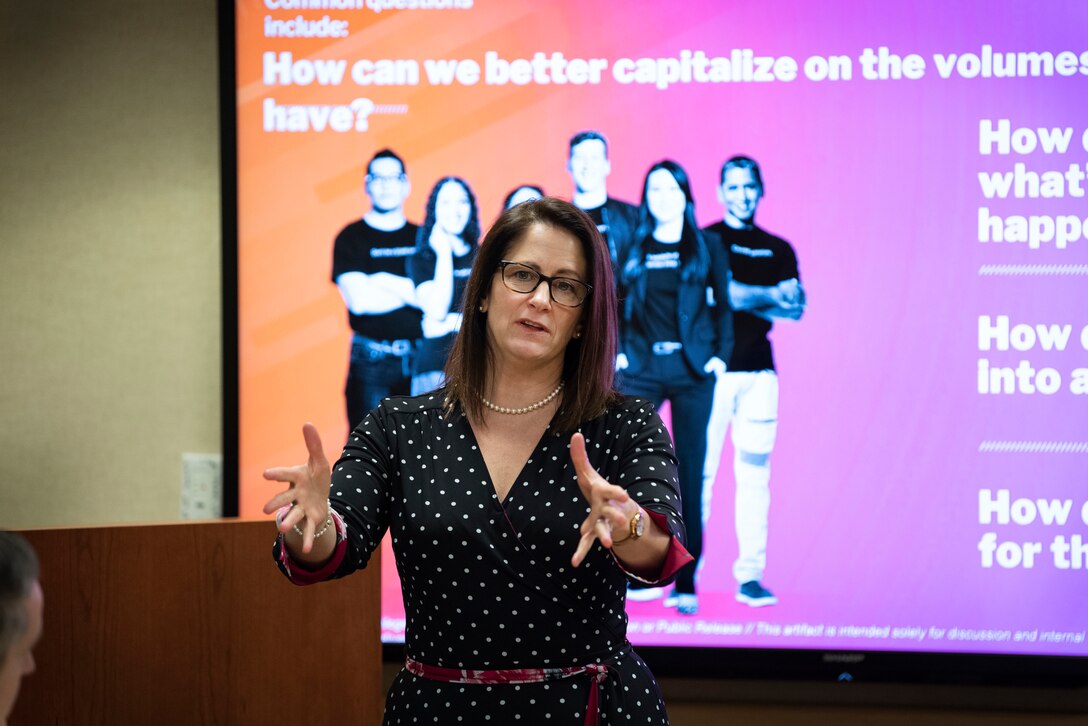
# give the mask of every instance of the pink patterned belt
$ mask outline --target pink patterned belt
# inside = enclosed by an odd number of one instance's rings
[[[516,684],[533,683],[563,679],[584,674],[590,674],[592,679],[584,725],[595,726],[599,723],[599,687],[608,677],[608,665],[602,664],[557,668],[536,668],[489,670],[455,669],[424,664],[407,657],[406,668],[411,674],[432,680],[447,682],[469,684]]]

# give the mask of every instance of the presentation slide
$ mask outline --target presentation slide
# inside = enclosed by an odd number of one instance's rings
[[[1088,656],[1088,82],[1088,3],[1079,1],[929,0],[895,3],[842,0],[539,1],[531,0],[247,0],[236,3],[238,198],[239,503],[241,516],[256,517],[275,487],[261,478],[263,468],[304,462],[303,422],[315,423],[333,459],[349,433],[345,393],[353,355],[398,356],[401,340],[419,336],[419,318],[376,348],[353,347],[353,320],[369,303],[341,293],[348,260],[336,240],[384,194],[402,193],[408,223],[424,225],[432,189],[449,175],[463,179],[483,237],[510,192],[523,184],[570,201],[592,151],[610,198],[639,206],[648,169],[661,160],[676,161],[690,180],[699,226],[746,217],[775,241],[763,246],[728,240],[735,279],[791,301],[797,314],[772,317],[737,311],[737,329],[762,346],[764,363],[733,366],[724,374],[768,388],[736,395],[737,413],[715,408],[707,441],[721,456],[702,492],[703,551],[696,577],[698,610],[683,613],[668,596],[628,601],[629,638],[637,645],[826,649]],[[383,640],[403,640],[404,612],[387,537],[383,557]],[[768,279],[744,279],[748,269],[790,255],[796,268]],[[378,250],[389,266],[410,264],[416,237],[407,235],[403,244]],[[753,577],[775,597],[739,599],[741,581]],[[737,154],[759,163],[724,175],[723,164]],[[367,165],[384,148],[396,152],[399,164]],[[601,135],[588,147],[569,145],[582,131]],[[759,540],[755,564],[739,550]],[[670,403],[659,410],[672,428]]]

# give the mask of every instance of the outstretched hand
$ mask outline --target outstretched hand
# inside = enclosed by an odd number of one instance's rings
[[[590,506],[590,511],[580,528],[581,537],[571,561],[573,567],[578,567],[585,558],[595,540],[599,540],[607,549],[613,547],[612,528],[626,526],[636,505],[624,489],[608,482],[592,467],[588,459],[584,436],[577,432],[571,437],[570,454],[576,471],[579,488]]]
[[[265,479],[287,483],[287,488],[274,495],[263,507],[264,514],[270,514],[284,507],[289,507],[280,520],[279,531],[286,534],[297,524],[303,533],[302,553],[309,553],[313,547],[314,535],[317,527],[323,526],[329,516],[328,503],[330,480],[330,465],[323,451],[322,442],[315,426],[311,423],[306,423],[303,428],[303,435],[309,456],[306,464],[289,467],[276,467],[265,470],[263,474]]]

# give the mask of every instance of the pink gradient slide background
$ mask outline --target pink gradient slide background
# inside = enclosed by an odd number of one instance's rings
[[[301,422],[315,421],[331,453],[346,436],[342,391],[351,336],[342,303],[329,277],[334,234],[367,209],[361,183],[370,154],[387,145],[405,157],[412,184],[407,216],[419,222],[430,185],[446,173],[464,176],[476,190],[484,223],[494,218],[505,193],[520,183],[540,183],[550,194],[570,198],[566,140],[577,131],[596,128],[611,140],[610,194],[637,203],[644,170],[661,158],[677,159],[691,175],[701,224],[722,218],[715,191],[721,161],[735,153],[749,153],[763,166],[767,192],[757,222],[795,245],[810,306],[802,322],[777,324],[772,335],[781,383],[780,427],[773,457],[769,560],[765,580],[781,603],[757,610],[735,602],[731,444],[726,444],[707,527],[698,616],[683,617],[655,602],[628,604],[635,644],[912,650],[1088,655],[1088,397],[1075,381],[1088,356],[1088,240],[1041,244],[979,242],[979,215],[1074,218],[1088,228],[1088,203],[1069,185],[1049,198],[985,199],[978,174],[1011,172],[1018,161],[1035,172],[1086,170],[1088,114],[1088,6],[1082,3],[958,2],[530,2],[475,0],[468,9],[287,11],[256,1],[238,3],[240,498],[243,516],[258,516],[268,491],[260,470],[302,458]],[[622,59],[678,58],[684,49],[721,57],[742,49],[768,57],[848,56],[851,79],[713,83],[624,84],[612,74]],[[423,59],[483,59],[489,50],[508,60],[543,53],[609,61],[599,84],[430,84]],[[265,83],[261,59],[269,51],[307,60],[417,59],[422,79],[415,85]],[[365,131],[266,132],[263,103],[347,105],[359,97],[374,103]],[[985,55],[984,45],[998,52],[1074,54],[1073,74],[1014,78],[974,77],[971,58],[943,79],[934,55]],[[980,316],[1007,316],[1022,346],[1036,325],[1070,327],[1065,349],[979,350]],[[980,154],[980,123],[1004,120],[1016,129],[1072,129],[1066,152],[1027,151],[1030,133],[1011,134],[1025,153]],[[979,359],[997,367],[1052,369],[1061,379],[1054,393],[979,393]],[[349,22],[348,36],[328,39],[265,38],[265,18],[325,17]],[[896,56],[918,55],[926,65],[921,78],[866,79],[859,56],[883,46]],[[391,554],[385,549],[384,637],[402,636],[403,616]],[[1014,521],[980,523],[980,490],[1008,490]],[[1041,521],[1038,499],[1070,506],[1063,523]],[[1057,537],[1085,543],[1084,555],[1055,556],[1049,546]],[[1006,566],[1027,541],[1042,545],[1031,566]],[[978,546],[987,532],[996,534],[995,561],[988,567]]]

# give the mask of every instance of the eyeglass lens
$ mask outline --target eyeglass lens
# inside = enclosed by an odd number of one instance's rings
[[[542,281],[547,281],[550,295],[553,301],[563,305],[572,307],[580,305],[584,300],[589,290],[588,286],[576,280],[561,277],[549,278],[527,266],[512,262],[504,261],[502,275],[504,283],[513,291],[526,294],[533,292]]]

